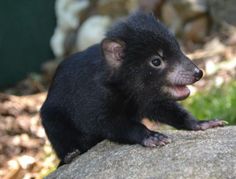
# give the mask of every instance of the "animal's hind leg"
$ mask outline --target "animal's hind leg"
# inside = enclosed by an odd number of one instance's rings
[[[77,149],[72,151],[72,152],[67,154],[64,159],[64,163],[69,163],[73,161],[75,157],[77,157],[79,155],[84,153],[92,147],[102,140],[103,139],[96,136],[89,135],[81,133],[76,137],[77,145],[78,143],[78,147]]]
[[[75,156],[75,150],[77,154],[86,152],[86,151],[98,142],[99,142],[99,139],[95,137],[87,135],[85,135],[79,131],[77,129],[70,121],[72,121],[65,117],[67,116],[64,114],[62,114],[61,110],[57,108],[53,107],[45,107],[41,109],[41,111],[42,123],[45,129],[47,135],[57,155],[61,161],[61,165],[62,164],[66,163],[72,160]]]
[[[77,156],[85,152],[93,146],[97,144],[97,143],[102,140],[94,136],[91,136],[83,134],[78,131],[72,126],[68,126],[68,124],[66,125],[61,122],[49,121],[45,121],[47,122],[43,122],[45,127],[46,132],[49,139],[53,147],[61,161],[59,165],[60,166],[64,164],[69,163]],[[46,126],[45,123],[46,123],[48,124]]]
[[[64,163],[64,160],[67,154],[72,152],[79,148],[79,144],[77,140],[76,141],[76,136],[78,136],[78,133],[75,128],[72,127],[61,120],[55,119],[55,120],[44,118],[43,118],[42,122],[46,132],[47,136],[53,147],[56,153],[60,160]]]

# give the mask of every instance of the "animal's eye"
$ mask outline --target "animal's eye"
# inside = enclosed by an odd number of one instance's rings
[[[160,57],[157,56],[153,58],[150,62],[153,67],[159,67],[160,66],[162,62]]]

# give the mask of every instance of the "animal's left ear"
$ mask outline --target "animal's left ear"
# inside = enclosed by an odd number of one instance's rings
[[[124,42],[119,40],[114,40],[106,39],[104,40],[103,40],[101,45],[102,47],[103,52],[106,62],[107,60],[108,65],[114,69],[115,69],[119,68],[123,61],[124,53],[125,44]]]

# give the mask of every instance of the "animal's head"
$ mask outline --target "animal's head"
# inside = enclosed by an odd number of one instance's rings
[[[116,25],[107,33],[107,37],[102,41],[102,48],[105,59],[111,71],[113,78],[120,82],[128,92],[144,96],[158,96],[160,100],[164,99],[181,100],[187,98],[190,92],[186,85],[192,84],[200,79],[204,73],[189,59],[184,55],[180,48],[178,43],[173,35],[169,32],[167,28],[158,21],[152,14],[136,13]]]

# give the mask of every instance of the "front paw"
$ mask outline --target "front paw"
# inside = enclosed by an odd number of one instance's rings
[[[226,126],[224,125],[228,124],[228,122],[221,120],[217,120],[216,118],[215,120],[203,121],[198,121],[198,123],[194,126],[193,130],[205,130],[210,128],[221,127]]]
[[[150,147],[163,146],[171,142],[171,141],[166,135],[156,132],[151,131],[147,137],[143,140],[142,145],[146,147]]]

